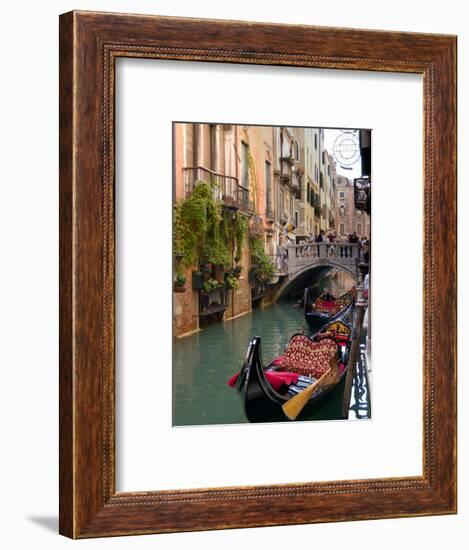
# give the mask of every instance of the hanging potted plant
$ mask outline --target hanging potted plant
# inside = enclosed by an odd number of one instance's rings
[[[210,278],[210,279],[204,282],[202,289],[204,292],[208,294],[214,291],[220,287],[220,283],[216,280],[212,278]]]
[[[177,275],[175,280],[174,283],[174,292],[176,292],[181,293],[186,291],[186,285],[185,287],[186,282],[186,278],[184,275],[178,274],[180,275]]]
[[[237,278],[232,274],[228,273],[225,277],[225,287],[229,290],[233,289],[237,289],[239,286],[239,282]]]

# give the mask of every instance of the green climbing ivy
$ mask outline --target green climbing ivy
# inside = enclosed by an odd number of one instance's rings
[[[200,181],[195,184],[193,193],[188,198],[181,201],[174,206],[173,228],[173,243],[177,274],[182,274],[186,268],[192,266],[203,258],[210,264],[231,266],[233,255],[241,257],[244,239],[248,225],[246,215],[223,208],[221,202],[215,198],[216,184]]]
[[[250,236],[249,243],[251,256],[252,266],[255,272],[256,280],[266,282],[272,278],[274,274],[274,267],[270,259],[265,252],[263,240],[260,236]]]
[[[236,257],[241,258],[244,245],[244,240],[247,232],[248,226],[248,217],[238,212],[237,211],[234,223],[234,235],[236,248],[235,255]]]

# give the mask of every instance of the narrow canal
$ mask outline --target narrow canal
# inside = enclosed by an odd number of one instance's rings
[[[266,365],[270,359],[281,354],[291,335],[298,332],[310,333],[301,308],[295,307],[297,299],[303,293],[301,288],[297,293],[293,292],[288,299],[264,308],[260,307],[235,320],[211,325],[194,335],[173,342],[173,426],[246,423],[242,402],[238,393],[227,385],[228,379],[239,370],[244,360],[249,340],[253,335],[261,336],[262,354]],[[357,375],[354,381],[349,418],[370,418],[370,403],[363,345],[357,367]],[[312,289],[317,295],[325,288],[337,296],[349,290],[354,282],[342,272],[330,271],[322,275]],[[329,420],[341,418],[342,392],[335,392],[335,396],[324,407],[309,418],[311,420]],[[362,336],[362,344],[367,337],[365,332]]]

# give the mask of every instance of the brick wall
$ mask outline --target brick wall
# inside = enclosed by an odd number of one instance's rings
[[[243,268],[239,281],[239,288],[231,291],[230,301],[230,305],[228,309],[225,313],[225,320],[245,313],[251,310],[251,286],[249,282],[250,257],[248,235],[246,235],[245,238],[242,255],[241,259],[239,263]]]
[[[192,290],[192,269],[188,268],[186,271],[186,291],[182,293],[173,292],[173,334],[175,337],[179,337],[187,333],[195,331],[199,328],[198,307],[198,291]]]

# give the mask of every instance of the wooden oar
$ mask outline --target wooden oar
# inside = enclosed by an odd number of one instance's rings
[[[340,378],[337,365],[337,360],[332,357],[330,364],[330,368],[315,382],[293,397],[288,400],[282,407],[284,414],[291,420],[295,420],[311,397],[316,390],[333,384],[337,383]]]

